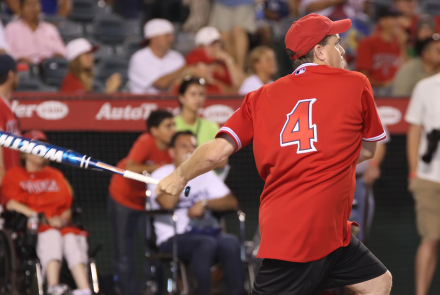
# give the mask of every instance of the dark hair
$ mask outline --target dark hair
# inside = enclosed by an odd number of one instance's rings
[[[438,42],[440,41],[440,37],[438,34],[434,34],[433,36],[420,41],[417,41],[415,45],[415,51],[417,55],[417,56],[422,57],[423,52],[428,48],[431,43]]]
[[[204,79],[202,78],[188,76],[186,77],[185,77],[179,88],[179,95],[184,95],[187,90],[189,87],[190,86],[194,84],[202,86],[205,86],[206,83]]]
[[[196,137],[196,136],[193,132],[189,130],[184,130],[186,131],[180,131],[174,134],[172,138],[170,143],[170,147],[175,147],[175,144],[177,140],[180,136],[189,135]]]
[[[302,64],[306,63],[310,63],[314,61],[314,46],[311,50],[304,55],[298,58],[293,61],[293,68],[295,69]],[[328,40],[332,35],[327,35],[316,45],[326,46],[328,42]],[[296,54],[296,53],[289,49],[286,49],[286,52],[290,59]]]
[[[4,74],[0,74],[0,85],[2,85],[7,81],[8,77],[8,74],[10,73],[6,73]]]
[[[165,119],[174,117],[173,114],[168,111],[164,110],[156,110],[151,113],[146,122],[147,129],[149,132],[151,128],[154,127],[158,127]]]

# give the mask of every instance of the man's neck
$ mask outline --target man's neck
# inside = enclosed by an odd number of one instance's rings
[[[31,173],[34,173],[39,171],[42,170],[43,167],[41,165],[37,165],[33,163],[26,161],[25,167],[26,165],[26,170]]]
[[[35,31],[37,28],[39,24],[39,21],[37,20],[24,20],[25,23],[30,27],[32,31]]]
[[[257,75],[264,85],[268,84],[271,79],[271,75],[269,75],[265,73],[257,73]]]
[[[431,75],[437,72],[437,70],[436,66],[432,63],[425,61],[422,59],[421,58],[422,64],[422,66],[425,72],[429,75]]]
[[[192,125],[196,123],[198,117],[197,112],[194,112],[189,110],[185,108],[183,108],[181,115],[182,118],[184,122],[188,125]]]
[[[166,151],[169,147],[169,144],[164,142],[157,138],[154,138],[155,140],[156,145],[158,149],[162,151]]]
[[[379,35],[381,39],[387,42],[391,42],[394,38],[394,37],[393,33],[388,31],[387,31],[384,30],[380,31]]]
[[[163,50],[153,46],[150,46],[150,48],[153,54],[157,57],[161,59],[165,56],[168,50]]]
[[[0,85],[0,96],[8,100],[9,101],[10,101],[12,97],[12,93],[11,89],[8,89],[10,88],[3,86],[5,85]]]

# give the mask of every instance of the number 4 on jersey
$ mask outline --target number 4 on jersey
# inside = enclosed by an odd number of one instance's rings
[[[282,147],[298,144],[297,154],[317,151],[313,143],[317,141],[317,136],[316,125],[312,123],[312,106],[316,99],[306,99],[304,100],[299,100],[291,112],[287,115],[287,119],[280,134],[280,143]]]

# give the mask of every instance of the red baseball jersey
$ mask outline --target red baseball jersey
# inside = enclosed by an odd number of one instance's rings
[[[19,128],[17,119],[11,108],[10,102],[6,99],[0,96],[0,130],[16,135],[21,135]],[[4,168],[5,172],[11,168],[19,165],[19,155],[18,151],[6,148],[2,148]]]
[[[376,110],[371,86],[368,80],[363,74],[316,64],[305,64],[295,70],[294,74],[286,76],[247,95],[239,109],[235,112],[217,134],[228,133],[234,140],[238,150],[252,142],[257,169],[265,184],[260,200],[259,222],[261,233],[261,242],[258,257],[298,262],[307,262],[321,259],[339,247],[348,245],[351,235],[349,218],[355,189],[355,170],[363,140],[368,141],[376,141],[384,139],[386,135]]]

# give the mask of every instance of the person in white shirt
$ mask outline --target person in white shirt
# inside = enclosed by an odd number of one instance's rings
[[[253,74],[244,80],[239,90],[239,94],[245,95],[252,91],[259,89],[263,85],[273,82],[273,77],[278,71],[277,67],[277,63],[274,51],[270,47],[264,46],[258,46],[251,51],[250,56],[250,64],[251,70]]]
[[[188,75],[200,76],[196,70],[198,66],[192,67],[186,67],[184,57],[178,52],[171,49],[171,46],[174,40],[174,27],[168,20],[162,19],[152,19],[145,24],[144,30],[145,42],[148,42],[148,46],[135,52],[130,60],[128,72],[130,92],[136,94],[155,94],[167,91],[171,88],[176,81]]]
[[[409,189],[413,194],[416,207],[416,222],[421,241],[417,251],[415,264],[416,274],[416,295],[427,295],[435,272],[440,242],[440,152],[437,146],[440,136],[440,74],[436,74],[417,83],[411,97],[405,118],[410,125],[407,136],[407,152],[409,168]]]
[[[177,216],[177,248],[179,258],[191,262],[198,286],[196,295],[211,295],[211,280],[210,268],[217,260],[223,265],[227,290],[226,294],[235,295],[246,294],[243,285],[243,276],[240,255],[240,244],[236,236],[221,233],[221,229],[218,223],[212,215],[211,211],[219,211],[234,210],[238,208],[238,201],[231,193],[229,189],[211,170],[187,183],[192,188],[187,198],[182,193],[179,197],[164,194],[154,195],[155,186],[149,185],[149,189],[153,193],[150,200],[152,209],[174,209]],[[175,134],[171,142],[170,155],[173,160],[173,164],[166,165],[159,168],[152,173],[152,177],[160,180],[172,172],[192,154],[197,147],[197,141],[195,135],[190,131],[182,131]],[[155,216],[154,226],[160,253],[172,253],[172,244],[174,233],[171,215]]]

